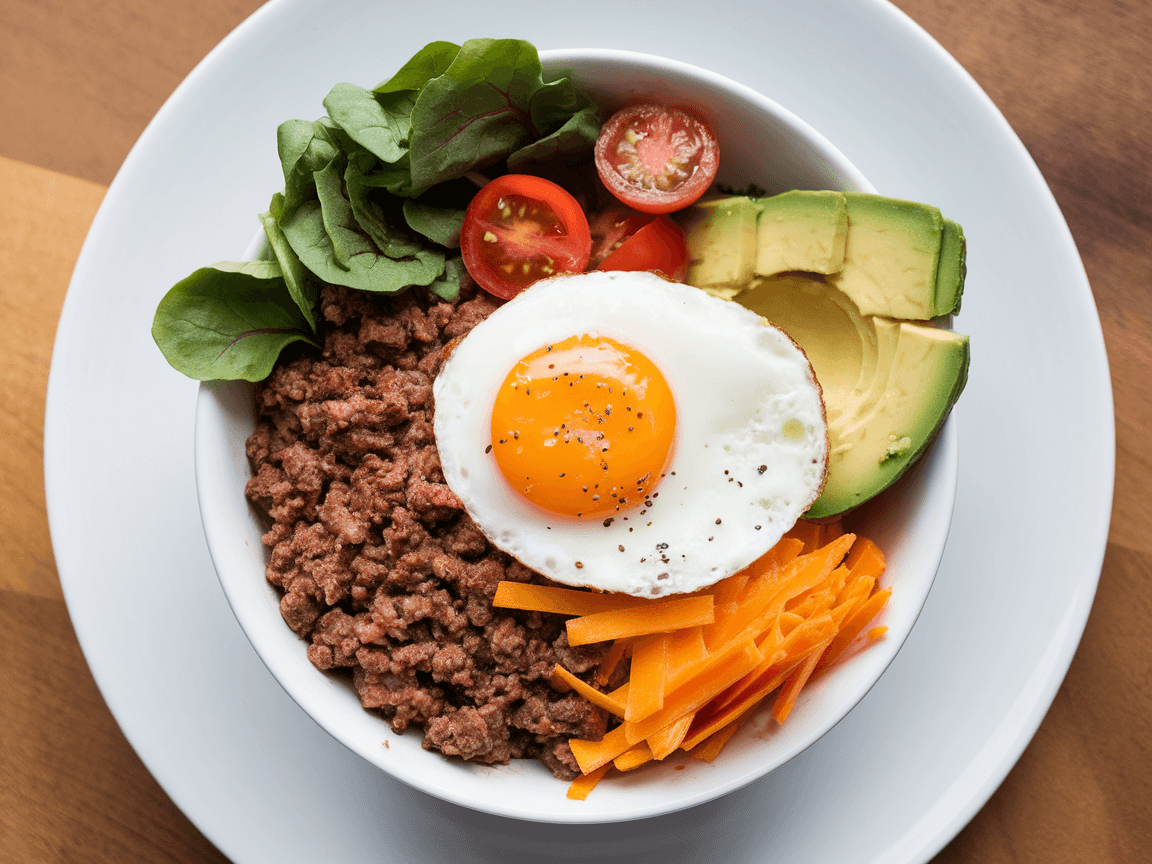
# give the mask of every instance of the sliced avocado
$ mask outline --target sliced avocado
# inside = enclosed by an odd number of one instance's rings
[[[724,299],[730,299],[746,288],[752,277],[756,251],[756,225],[760,210],[756,202],[746,197],[734,196],[697,204],[690,208],[682,224],[688,246],[689,264],[686,281]]]
[[[848,298],[817,278],[795,273],[758,280],[754,287],[737,298],[738,302],[784,330],[806,353],[823,392],[828,422],[833,424],[855,400],[858,391],[871,385],[877,362],[877,341],[872,319],[862,317]]]
[[[828,475],[823,495],[806,514],[809,518],[831,517],[857,506],[887,488],[926,450],[965,384],[968,364],[968,337],[915,322],[957,312],[965,276],[965,238],[959,225],[944,218],[935,207],[870,194],[793,192],[756,202],[736,197],[693,209],[685,227],[692,261],[689,282],[741,303],[786,330],[808,355],[824,394],[830,444]],[[832,225],[830,200],[844,199],[847,229],[841,270],[820,276],[813,272],[835,256],[836,231]],[[806,248],[804,263],[784,255],[781,247],[796,251],[805,245],[792,240],[819,233],[832,241]],[[753,253],[747,251],[751,204],[760,210]],[[794,225],[771,214],[791,208]],[[724,250],[711,251],[722,242],[733,244]]]
[[[852,425],[838,431],[831,443],[827,480],[821,496],[805,515],[808,519],[840,514],[871,498],[891,485],[922,455],[942,425],[965,384],[969,362],[969,337],[909,321],[897,322],[898,338],[885,384],[877,383],[876,400]]]
[[[789,274],[759,280],[736,301],[784,329],[805,352],[820,383],[826,407],[830,453],[826,487],[805,518],[831,517],[857,506],[887,488],[922,454],[963,388],[968,362],[968,337],[916,323],[863,315],[845,294],[819,277]]]
[[[794,190],[759,200],[760,213],[757,224],[757,253],[754,268],[756,275],[768,276],[789,271],[803,271],[827,274],[839,271],[843,265],[848,223],[845,198],[840,192],[826,190],[818,191]]]
[[[938,208],[927,205],[863,193],[845,192],[849,227],[843,268],[829,280],[851,298],[863,314],[918,320],[936,317],[936,282],[945,222]]]
[[[952,220],[944,218],[944,228],[941,240],[941,249],[937,274],[935,294],[935,305],[936,315],[959,314],[962,294],[966,273],[966,242],[961,226]]]

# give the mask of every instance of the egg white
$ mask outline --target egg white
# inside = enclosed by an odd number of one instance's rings
[[[673,283],[649,273],[595,272],[540,281],[494,312],[457,344],[434,382],[434,430],[446,481],[491,543],[556,582],[642,596],[660,596],[697,590],[742,569],[772,547],[819,495],[826,469],[828,442],[822,396],[808,359],[788,336],[751,311],[690,286]],[[676,402],[678,429],[669,464],[648,505],[590,521],[548,513],[525,500],[503,477],[491,452],[491,413],[497,390],[518,360],[542,346],[585,332],[611,337],[648,355],[668,381]]]

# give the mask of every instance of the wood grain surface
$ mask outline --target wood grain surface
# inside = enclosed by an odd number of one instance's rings
[[[0,316],[7,336],[0,347],[0,622],[5,648],[0,663],[0,860],[18,862],[216,862],[225,860],[173,805],[130,748],[100,696],[72,631],[52,558],[43,497],[42,418],[52,339],[67,283],[88,223],[132,144],[172,90],[206,53],[260,4],[254,0],[192,0],[179,4],[150,0],[0,0]],[[896,0],[901,7],[961,62],[998,105],[1041,167],[1072,229],[1095,293],[1111,364],[1117,419],[1117,475],[1111,530],[1098,594],[1079,651],[1048,715],[1021,759],[982,811],[935,859],[942,864],[1129,862],[1148,860],[1152,839],[1152,504],[1152,314],[1152,2],[1020,0]],[[74,215],[66,231],[44,221],[45,203]]]

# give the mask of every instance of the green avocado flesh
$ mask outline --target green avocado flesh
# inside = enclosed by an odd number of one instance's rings
[[[769,276],[784,272],[800,270],[827,274],[838,272],[843,267],[848,225],[845,195],[834,191],[791,191],[759,201],[754,271],[756,275]]]
[[[961,227],[927,206],[857,193],[795,192],[756,201],[741,198],[712,202],[689,220],[686,232],[692,264],[688,281],[714,294],[736,301],[784,329],[807,354],[823,392],[828,422],[830,453],[825,488],[805,518],[823,518],[846,512],[885,490],[926,451],[965,385],[969,360],[969,337],[920,322],[957,309],[963,285],[965,242]],[[715,262],[711,250],[725,240],[733,245]],[[754,211],[759,214],[755,232],[747,227]],[[785,247],[765,252],[762,242]],[[840,270],[832,270],[837,254],[842,255]]]

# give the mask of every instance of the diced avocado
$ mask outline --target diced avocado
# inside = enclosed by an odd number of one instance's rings
[[[724,299],[730,299],[746,288],[752,277],[756,251],[756,225],[760,210],[756,202],[746,197],[735,196],[697,204],[690,208],[682,225],[688,246],[689,264],[686,281]]]
[[[894,322],[899,332],[886,381],[881,384],[877,375],[874,403],[849,426],[830,432],[830,453],[827,480],[822,494],[806,514],[807,519],[839,514],[869,500],[894,482],[926,451],[965,385],[969,360],[969,337],[909,321]]]
[[[845,198],[840,192],[826,190],[818,191],[794,190],[759,200],[760,213],[757,224],[757,253],[754,268],[756,275],[768,276],[789,271],[802,271],[826,274],[837,272],[842,268],[848,227]]]
[[[849,226],[843,268],[828,280],[850,297],[864,314],[916,320],[930,319],[937,315],[936,300],[937,270],[941,252],[944,219],[938,209],[927,205],[863,193],[847,192],[845,196]]]
[[[935,308],[937,315],[958,314],[960,310],[962,292],[966,276],[966,242],[961,226],[952,220],[944,218],[944,228],[941,241],[941,249],[936,281]]]

